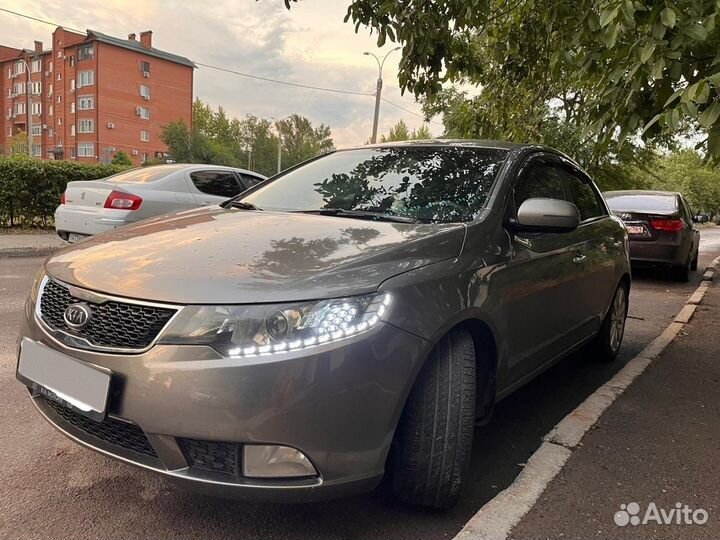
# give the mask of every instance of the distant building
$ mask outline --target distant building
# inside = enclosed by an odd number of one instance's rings
[[[33,51],[0,45],[0,145],[7,152],[15,135],[22,131],[31,132],[32,156],[45,159],[65,159],[89,162],[108,162],[117,151],[124,151],[137,165],[150,159],[164,157],[167,150],[160,137],[163,125],[182,118],[190,127],[192,120],[193,85],[194,64],[186,58],[152,48],[152,31],[140,32],[139,41],[134,33],[124,40],[91,30],[81,34],[58,27],[52,35],[52,48],[44,51],[42,42],[36,41]],[[30,127],[28,121],[27,66],[30,70]]]

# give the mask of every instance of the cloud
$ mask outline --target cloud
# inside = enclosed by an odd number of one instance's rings
[[[255,75],[313,85],[370,93],[374,92],[378,68],[373,59],[361,54],[367,50],[378,53],[374,39],[365,29],[356,35],[353,26],[342,22],[349,0],[316,0],[298,3],[289,13],[280,0],[198,2],[121,0],[110,0],[100,4],[90,0],[75,0],[72,10],[68,10],[66,1],[53,0],[42,3],[11,1],[9,9],[76,28],[89,28],[121,37],[148,29],[153,29],[153,43],[158,48],[186,56],[195,61]],[[341,147],[362,144],[371,136],[374,97],[334,94],[267,83],[209,69],[201,66],[195,74],[195,95],[215,106],[221,105],[231,114],[239,117],[249,114],[265,117],[283,117],[293,113],[304,114],[315,124],[323,123],[331,126],[336,146]],[[3,45],[31,47],[33,38],[48,43],[53,27],[0,12],[0,33]],[[401,96],[397,83],[398,52],[385,63],[383,97],[420,114],[420,108],[410,96]],[[423,124],[421,119],[382,102],[380,132],[387,132],[401,117],[413,129]],[[443,127],[431,123],[431,131],[439,135]]]

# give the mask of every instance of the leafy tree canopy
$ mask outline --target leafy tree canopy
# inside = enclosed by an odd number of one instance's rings
[[[270,121],[249,115],[242,119],[230,118],[222,107],[215,110],[197,98],[193,105],[193,125],[191,130],[182,119],[163,126],[162,138],[174,160],[181,163],[189,162],[214,164],[241,167],[271,175],[277,171],[277,152],[278,140]],[[293,115],[278,122],[283,141],[283,166],[287,167],[325,151],[333,147],[330,128],[324,125],[315,128],[307,118],[299,115]]]
[[[558,99],[573,112],[575,124],[584,126],[600,147],[619,143],[639,133],[647,140],[659,141],[689,126],[703,131],[702,145],[715,157],[720,157],[720,32],[717,0],[676,0],[672,2],[640,0],[352,0],[346,18],[354,23],[356,31],[365,26],[376,32],[378,47],[390,40],[403,45],[399,77],[400,86],[420,99],[436,96],[447,83],[468,83],[482,87],[482,99],[472,105],[482,108],[484,123],[508,127],[506,138],[515,139],[539,132],[546,117],[546,107]],[[296,0],[284,0],[287,7]]]
[[[133,166],[133,163],[130,157],[126,153],[122,151],[118,151],[113,157],[111,161],[111,165],[129,166]]]
[[[398,141],[431,139],[432,135],[426,124],[417,129],[410,131],[406,123],[402,119],[392,127],[387,136],[382,134],[380,138],[381,143]]]

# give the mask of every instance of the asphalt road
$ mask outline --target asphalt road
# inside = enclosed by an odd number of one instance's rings
[[[0,475],[0,538],[264,538],[347,538],[440,539],[453,537],[477,509],[512,482],[547,431],[634,356],[669,323],[698,284],[697,275],[687,284],[674,283],[658,272],[635,273],[630,302],[630,317],[620,360],[610,365],[597,363],[579,354],[563,361],[498,405],[491,424],[476,430],[471,478],[457,508],[444,512],[419,510],[396,502],[385,484],[371,494],[339,501],[299,505],[252,504],[186,493],[157,475],[121,464],[71,443],[41,419],[29,402],[25,388],[14,379],[16,338],[21,309],[35,271],[42,261],[38,258],[0,258],[0,455],[3,459]],[[702,230],[700,269],[704,269],[720,252],[720,227]]]

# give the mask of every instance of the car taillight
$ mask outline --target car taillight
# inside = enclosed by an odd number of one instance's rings
[[[60,203],[61,205],[65,205],[66,203],[66,194],[64,191],[61,196],[61,200]]]
[[[664,231],[669,231],[674,232],[681,231],[685,226],[683,220],[679,219],[655,219],[650,221],[651,227],[657,230]]]
[[[131,210],[137,210],[140,206],[142,202],[142,198],[132,194],[118,191],[112,191],[105,201],[104,208]]]

